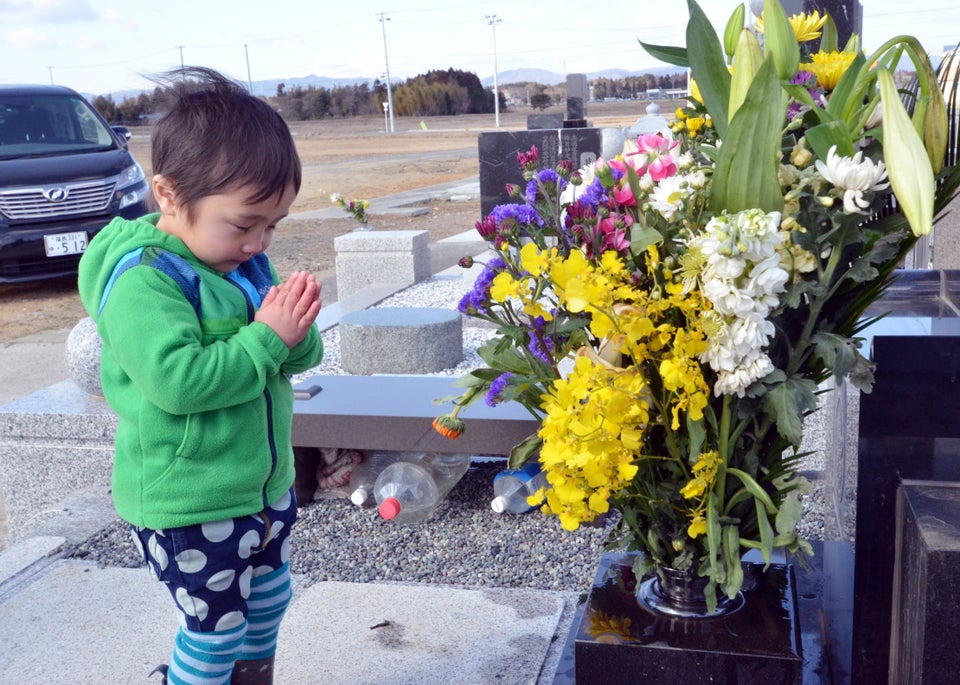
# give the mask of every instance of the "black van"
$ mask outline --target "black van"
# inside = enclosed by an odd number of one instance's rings
[[[148,212],[146,204],[148,189],[143,170],[127,149],[128,130],[123,127],[111,128],[98,112],[78,93],[66,87],[31,85],[0,85],[0,283],[27,281],[76,273],[78,262],[90,239],[116,215],[134,219]]]

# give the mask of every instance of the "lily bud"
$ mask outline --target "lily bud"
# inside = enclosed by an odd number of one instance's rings
[[[948,115],[945,100],[938,84],[934,81],[931,85],[928,104],[923,123],[923,140],[931,165],[934,174],[939,173],[943,166],[946,152],[948,129]]]
[[[935,182],[930,160],[922,140],[915,129],[902,103],[890,72],[884,68],[877,68],[877,76],[881,100],[883,124],[883,154],[889,182],[899,205],[913,232],[917,236],[929,234],[932,228],[934,206]]]
[[[738,44],[741,32],[744,28],[745,8],[745,4],[739,3],[731,15],[725,28],[723,40],[724,44],[724,50],[727,56],[728,60],[732,60],[735,54],[738,50]]]
[[[734,60],[729,99],[729,116],[731,120],[743,102],[753,80],[763,61],[762,49],[756,36],[752,31],[742,28],[736,46],[736,55]],[[741,3],[740,8],[744,8]]]
[[[765,0],[763,13],[764,35],[764,56],[772,53],[778,76],[782,80],[791,79],[797,72],[800,61],[800,50],[796,37],[782,6],[779,0]]]

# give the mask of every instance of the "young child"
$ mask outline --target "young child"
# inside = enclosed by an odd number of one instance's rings
[[[171,74],[171,106],[152,128],[153,192],[159,211],[135,221],[115,219],[93,239],[80,264],[79,289],[84,306],[96,323],[103,342],[101,373],[104,396],[118,415],[112,483],[113,498],[119,515],[129,523],[153,575],[167,586],[181,615],[170,669],[159,667],[166,683],[271,683],[279,624],[291,597],[287,536],[296,518],[291,430],[293,392],[287,376],[316,366],[322,358],[322,342],[314,323],[321,305],[319,283],[305,272],[294,273],[282,285],[265,253],[278,222],[288,213],[301,184],[300,161],[286,123],[268,104],[212,70],[190,68]]]

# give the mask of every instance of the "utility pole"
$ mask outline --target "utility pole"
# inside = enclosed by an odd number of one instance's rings
[[[244,44],[244,49],[245,53],[246,63],[248,78],[248,91],[252,96],[253,90],[251,74],[248,48],[247,44]]]
[[[179,50],[181,66],[181,70],[183,70],[185,65],[184,66],[183,50],[184,46],[180,45],[181,46],[177,46],[178,50]]]
[[[496,24],[502,20],[495,14],[490,15],[485,15],[488,25],[492,27],[493,37],[494,63],[494,84],[493,89],[495,109],[495,120],[496,128],[500,126],[499,94],[498,89],[497,43],[496,42]]]
[[[385,16],[385,12],[380,12],[379,17],[382,27],[384,50],[386,71],[385,69],[386,78],[387,94],[388,99],[387,101],[389,117],[389,132],[393,133],[395,129],[394,122],[394,110],[392,98],[392,90],[390,77],[385,28],[385,22],[391,19]]]
[[[51,86],[52,85],[54,85],[53,70],[53,66],[48,66],[49,76]]]

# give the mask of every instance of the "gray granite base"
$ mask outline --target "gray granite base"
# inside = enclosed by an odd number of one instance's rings
[[[66,380],[2,406],[0,413],[0,498],[5,504],[8,528],[0,531],[0,548],[20,539],[49,519],[59,515],[64,500],[72,493],[89,487],[109,485],[113,454],[113,440],[117,422],[116,416],[104,400],[93,397],[71,380]]]

